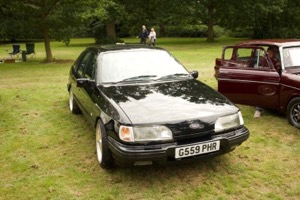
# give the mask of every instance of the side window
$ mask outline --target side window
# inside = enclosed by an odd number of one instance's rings
[[[91,54],[92,53],[87,51],[85,52],[84,52],[77,64],[77,68],[76,70],[78,73],[79,74],[82,76],[84,72],[85,67],[87,64],[89,60]]]
[[[253,67],[253,49],[251,48],[245,48],[240,47],[236,48],[227,48],[224,53],[224,67],[237,68],[248,68]]]
[[[223,62],[224,60],[223,66],[226,67],[233,67],[235,64],[234,53],[233,48],[229,47],[230,48],[226,48],[224,51],[223,58],[224,59]]]
[[[247,46],[245,47],[227,47],[225,48],[223,58],[224,58],[223,67],[235,68],[237,69],[256,70],[254,69],[263,70],[270,70],[271,67],[270,62],[267,57],[266,58],[267,53],[264,47],[260,46]]]
[[[224,53],[224,60],[228,60],[232,59],[233,52],[233,48],[227,48]]]
[[[269,64],[266,57],[266,52],[264,50],[260,49],[255,49],[254,52],[255,50],[254,55],[254,68],[267,68],[265,67],[269,68]]]
[[[251,64],[251,58],[253,49],[251,48],[239,48],[237,52],[237,62],[240,64],[239,67],[252,67],[250,66]]]
[[[86,68],[85,75],[85,77],[92,79],[90,80],[95,80],[95,72],[97,64],[97,54],[94,52],[92,52],[91,55],[91,60],[88,64]]]

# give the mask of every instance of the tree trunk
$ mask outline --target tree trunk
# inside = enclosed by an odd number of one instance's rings
[[[213,42],[214,40],[214,29],[213,31],[214,24],[213,20],[214,8],[213,6],[209,6],[207,7],[208,15],[208,25],[207,23],[208,29],[208,34],[207,41],[209,42]]]
[[[115,20],[111,20],[107,22],[106,25],[106,36],[109,38],[116,38],[115,22]]]
[[[270,38],[273,38],[274,37],[273,32],[273,17],[272,13],[268,13],[268,36],[266,37]]]
[[[50,44],[49,29],[50,28],[46,26],[42,29],[44,29],[43,31],[44,37],[44,41],[46,53],[46,62],[52,62],[52,54]]]
[[[164,23],[160,23],[159,25],[160,31],[159,29],[160,33],[159,31],[160,35],[158,36],[162,37],[165,37],[165,28]]]

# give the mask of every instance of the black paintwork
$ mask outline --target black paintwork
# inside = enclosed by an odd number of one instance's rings
[[[218,116],[235,113],[239,110],[232,103],[209,87],[199,81],[192,79],[187,80],[170,82],[158,82],[152,81],[151,83],[143,84],[124,85],[99,86],[98,89],[108,98],[114,101],[122,110],[127,115],[127,119],[119,119],[127,123],[130,123],[134,125],[139,124],[175,123],[187,120],[201,119],[207,122],[213,123]]]
[[[90,122],[94,125],[99,117],[104,123],[108,131],[110,147],[115,159],[121,162],[126,158],[133,162],[139,156],[154,160],[158,159],[156,153],[147,151],[146,149],[161,149],[166,154],[174,153],[174,146],[179,145],[207,141],[212,139],[216,136],[214,132],[214,124],[218,117],[236,113],[240,110],[226,98],[208,86],[201,82],[192,78],[192,76],[185,79],[163,80],[153,80],[145,82],[134,82],[111,84],[97,84],[96,81],[92,81],[76,72],[76,62],[70,71],[68,88],[73,87],[74,97],[80,108]],[[171,129],[175,141],[164,144],[160,142],[154,142],[142,144],[127,144],[121,141],[118,137],[117,131],[118,125],[155,125],[162,124],[167,126]],[[224,153],[230,151],[230,136],[238,137],[232,145],[240,144],[248,138],[249,134],[248,130],[243,126],[231,131],[232,135],[225,135],[229,132],[218,134],[224,146],[219,153]],[[137,45],[111,45],[113,46],[89,47],[87,51],[93,51],[99,53],[103,51],[111,51],[123,49],[140,48],[156,48]],[[198,123],[202,126],[198,129],[191,129],[190,125],[194,123]],[[138,148],[138,151],[142,154],[134,153],[134,148]],[[164,159],[169,159],[166,156],[159,153]],[[145,154],[141,153],[142,149],[146,150]],[[125,150],[126,149],[130,152],[119,152]]]

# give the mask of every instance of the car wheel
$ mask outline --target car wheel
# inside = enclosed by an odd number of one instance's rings
[[[300,97],[297,97],[293,99],[289,102],[287,109],[287,116],[289,123],[298,128],[300,128]]]
[[[73,92],[72,93],[72,88],[70,88],[69,93],[69,108],[72,113],[76,114],[80,114],[81,112],[79,107],[74,99]]]
[[[107,133],[103,124],[101,121],[102,120],[98,120],[96,127],[96,148],[97,158],[99,163],[102,168],[104,168],[108,169],[113,167],[113,158],[111,152],[108,147],[108,138]]]

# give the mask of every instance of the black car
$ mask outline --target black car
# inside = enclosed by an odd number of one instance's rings
[[[96,130],[96,145],[97,157],[101,167],[110,169],[114,164],[121,165],[147,165],[198,157],[213,156],[229,152],[249,138],[249,131],[243,124],[243,120],[240,110],[226,98],[208,86],[195,79],[199,76],[197,71],[189,73],[172,55],[162,48],[148,47],[144,45],[105,45],[96,47],[89,47],[83,51],[75,63],[71,68],[68,86],[69,96],[69,106],[72,113],[83,113]]]

